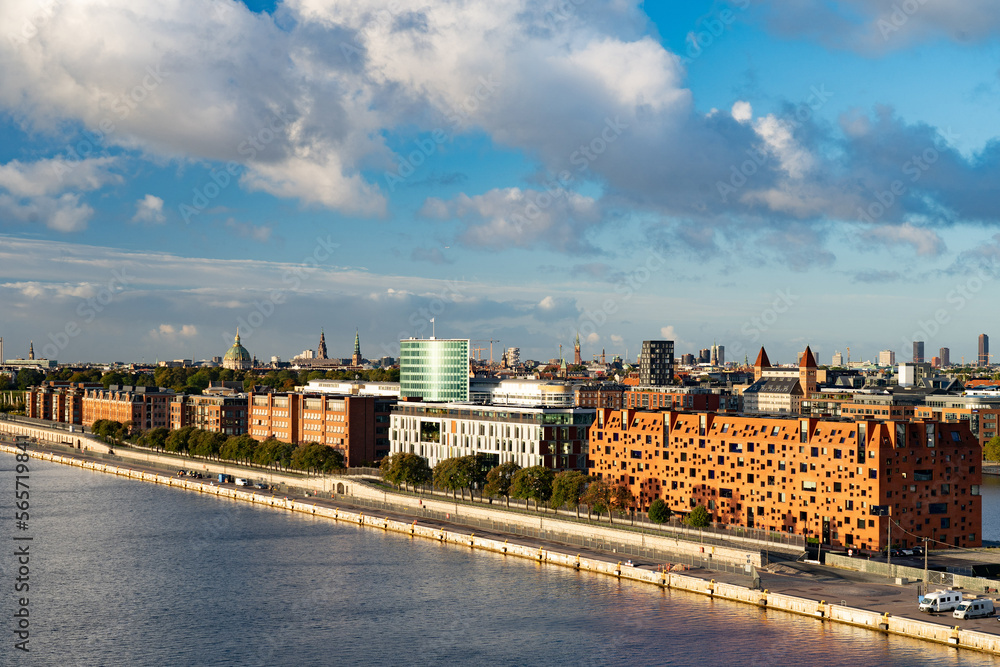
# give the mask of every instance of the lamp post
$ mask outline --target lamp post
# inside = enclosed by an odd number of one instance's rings
[[[928,561],[929,542],[929,538],[923,536],[922,540],[924,544],[924,593],[927,593],[929,584]]]

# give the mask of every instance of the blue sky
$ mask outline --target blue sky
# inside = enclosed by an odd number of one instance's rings
[[[228,0],[7,3],[0,14],[0,297],[5,357],[23,356],[31,339],[37,352],[65,361],[206,358],[223,354],[238,325],[251,354],[285,359],[315,345],[322,328],[333,356],[350,356],[356,327],[366,356],[397,355],[399,337],[427,335],[434,316],[438,334],[519,346],[524,358],[549,359],[580,330],[585,354],[635,355],[643,339],[671,337],[682,354],[719,342],[731,358],[753,357],[762,343],[775,362],[789,362],[808,343],[825,364],[836,349],[864,360],[889,347],[908,360],[910,340],[923,339],[929,352],[949,346],[953,361],[974,356],[978,333],[992,333],[1000,239],[1000,145],[995,132],[1000,102],[1000,18],[988,0],[924,3],[799,0],[670,3],[510,0],[491,3],[306,0],[239,4]]]

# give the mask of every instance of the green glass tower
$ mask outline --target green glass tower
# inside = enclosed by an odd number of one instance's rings
[[[467,402],[469,398],[469,339],[408,339],[400,341],[400,389],[402,398],[421,398],[425,401],[434,402]]]

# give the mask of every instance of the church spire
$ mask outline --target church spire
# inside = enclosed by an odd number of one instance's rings
[[[327,347],[325,341],[325,331],[321,328],[321,336],[316,355],[318,359],[327,359]]]
[[[358,330],[356,328],[356,333],[354,345],[354,351],[352,357],[352,365],[357,366],[362,365],[362,357],[360,347],[360,343]]]

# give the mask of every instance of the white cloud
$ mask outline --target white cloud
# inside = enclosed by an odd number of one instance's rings
[[[493,189],[481,195],[470,196],[463,194],[448,202],[433,198],[428,199],[421,211],[422,215],[455,217],[467,224],[459,239],[468,246],[497,249],[513,247],[529,248],[541,245],[563,251],[589,251],[590,246],[586,238],[587,231],[601,221],[601,212],[598,203],[592,198],[561,189],[549,191],[525,190],[518,188]]]
[[[660,331],[660,335],[662,339],[671,340],[677,340],[677,335],[674,326],[670,325],[672,326],[661,327]]]
[[[745,123],[751,120],[753,116],[752,107],[750,103],[745,101],[737,101],[732,108],[731,114],[734,120],[741,123]]]
[[[146,194],[144,198],[136,202],[136,211],[132,219],[133,222],[138,222],[150,224],[162,224],[166,219],[163,213],[163,200],[151,194]]]
[[[150,336],[156,340],[182,338],[191,338],[198,335],[198,330],[195,325],[187,324],[176,326],[171,324],[163,323],[156,329],[150,331]]]
[[[879,244],[889,246],[906,245],[912,247],[916,254],[923,256],[938,256],[946,251],[946,244],[939,234],[932,230],[914,226],[908,223],[897,226],[889,226],[879,227],[861,232],[860,237],[863,242]]]
[[[75,232],[84,230],[94,213],[93,208],[80,201],[79,195],[67,193],[58,197],[38,196],[23,200],[17,199],[6,194],[0,194],[0,216],[22,223],[40,223],[54,230],[62,232]]]
[[[585,337],[585,342],[590,345],[594,345],[600,342],[600,336],[595,332],[591,332]],[[612,336],[612,340],[615,338]]]
[[[250,223],[243,223],[231,218],[226,221],[226,227],[232,229],[241,236],[247,238],[263,243],[267,242],[271,239],[272,227],[265,225],[256,226]]]

